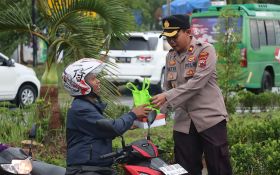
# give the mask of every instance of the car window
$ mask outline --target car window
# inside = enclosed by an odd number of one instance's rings
[[[267,45],[267,39],[265,27],[264,22],[263,20],[257,20],[258,31],[259,33],[260,45],[263,46]]]
[[[158,37],[149,37],[148,42],[149,42],[149,46],[150,50],[156,50],[156,49],[158,42]]]
[[[280,21],[275,20],[274,23],[275,31],[276,45],[280,45]]]
[[[224,23],[226,22],[224,18],[212,17],[204,17],[200,18],[192,18],[191,25],[192,23],[191,29],[192,27],[192,35],[197,39],[203,42],[215,43],[218,39],[220,32],[225,33],[226,29],[223,27],[225,26]],[[242,17],[238,17],[240,18],[229,18],[229,23],[236,23],[236,26],[233,27],[236,27],[232,30],[235,32],[241,34],[243,19],[242,21]]]
[[[274,29],[274,25],[272,20],[267,20],[266,19],[265,24],[267,35],[267,41],[268,45],[275,45],[276,43],[275,33]]]
[[[257,21],[255,20],[250,20],[250,33],[251,43],[251,47],[254,49],[259,49],[260,45],[258,32]]]
[[[118,44],[112,45],[110,46],[110,50],[155,50],[157,44],[157,40],[156,43],[154,38],[149,38],[149,40],[146,40],[142,37],[131,37],[125,42],[119,42]]]

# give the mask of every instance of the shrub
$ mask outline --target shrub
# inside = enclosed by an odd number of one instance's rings
[[[236,144],[231,147],[232,161],[232,162],[234,169],[234,174],[261,174],[272,175],[279,174],[280,172],[279,166],[280,164],[280,154],[279,147],[280,149],[280,144],[279,140],[270,140],[270,139],[261,143],[245,144],[240,143]]]

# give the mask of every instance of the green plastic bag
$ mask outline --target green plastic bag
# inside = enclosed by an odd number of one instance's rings
[[[129,82],[126,85],[126,86],[128,89],[132,91],[133,98],[134,102],[134,106],[139,106],[145,104],[150,104],[150,99],[151,97],[148,90],[150,85],[150,80],[148,79],[144,79],[142,86],[142,88],[140,91],[133,83]]]
[[[136,107],[144,104],[148,104],[149,105],[148,107],[153,109],[157,111],[158,114],[159,112],[159,110],[154,108],[150,102],[151,95],[150,94],[148,88],[149,90],[150,84],[150,79],[148,79],[144,78],[141,91],[137,87],[137,86],[130,82],[127,83],[126,86],[128,89],[132,91],[133,98],[134,102],[134,106],[136,106]]]

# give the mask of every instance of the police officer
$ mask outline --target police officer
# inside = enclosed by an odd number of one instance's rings
[[[232,175],[232,170],[230,161],[227,137],[227,130],[226,125],[228,117],[224,102],[223,97],[217,83],[216,63],[217,59],[214,47],[211,44],[198,41],[191,34],[189,16],[185,15],[173,15],[162,19],[163,28],[163,32],[160,37],[164,35],[172,48],[166,56],[166,63],[164,87],[166,91],[153,97],[151,102],[157,107],[161,107],[162,112],[166,112],[167,108],[171,107],[175,112],[173,132],[175,158],[176,162],[182,166],[193,175],[200,175],[203,167],[202,162],[202,155],[204,153],[209,175]]]

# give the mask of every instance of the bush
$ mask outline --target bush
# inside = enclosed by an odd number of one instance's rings
[[[248,117],[242,116],[244,117],[232,117],[230,123],[229,121],[228,129],[229,141],[230,145],[233,145],[239,143],[257,143],[262,142],[268,139],[272,139],[275,140],[279,139],[280,135],[280,117],[278,116],[271,117],[272,115],[276,115],[280,112],[276,112],[273,114],[263,114],[262,116],[258,117],[250,115]]]
[[[255,94],[251,93],[253,92],[247,91],[239,91],[238,94],[238,99],[240,107],[242,111],[243,113],[247,107],[248,108],[249,108],[250,113],[252,111],[254,106],[255,106],[255,98],[256,98]]]
[[[280,121],[279,112],[275,112],[271,114],[262,113],[257,117],[250,114],[245,115],[236,117],[238,116],[233,117],[228,126],[228,130],[229,140],[231,155],[234,174],[263,174],[270,175],[279,174],[280,170],[280,144],[279,140],[280,134]]]
[[[240,143],[236,144],[231,147],[232,161],[232,162],[234,169],[234,174],[258,174],[273,175],[280,174],[280,153],[279,149],[280,147],[280,141],[278,140],[268,140],[261,143],[245,144]]]

